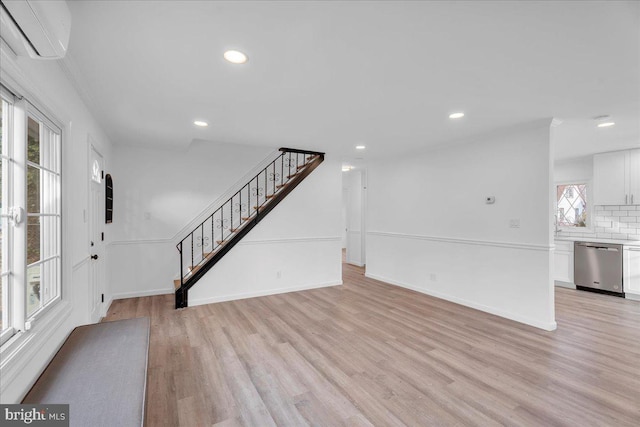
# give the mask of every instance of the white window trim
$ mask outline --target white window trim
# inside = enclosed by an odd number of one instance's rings
[[[60,312],[56,307],[62,305],[64,289],[64,265],[62,261],[64,257],[65,247],[62,230],[63,225],[62,214],[64,210],[63,201],[64,186],[62,169],[63,165],[63,142],[65,138],[63,127],[55,121],[55,116],[51,114],[45,109],[36,105],[39,101],[38,97],[32,96],[13,80],[3,69],[3,78],[2,85],[10,89],[11,93],[0,86],[3,96],[13,101],[13,116],[11,122],[11,130],[13,138],[21,138],[26,140],[27,118],[31,117],[40,121],[59,135],[60,145],[57,160],[60,169],[59,173],[27,160],[26,151],[22,154],[24,167],[30,166],[49,171],[60,179],[60,210],[58,214],[35,214],[35,216],[55,216],[60,218],[59,251],[54,257],[60,259],[58,268],[59,286],[57,295],[35,311],[27,319],[26,298],[26,286],[16,286],[12,284],[15,273],[25,277],[19,280],[26,285],[26,245],[24,250],[23,261],[25,268],[24,272],[15,272],[15,266],[21,259],[16,260],[15,254],[22,250],[14,251],[9,272],[10,280],[10,315],[12,319],[11,327],[0,334],[0,356],[3,368],[9,362],[7,358],[12,358],[23,345],[30,341],[32,326],[38,323],[47,323],[56,322],[55,314]],[[19,120],[24,121],[26,125],[16,132],[15,124]],[[15,167],[16,153],[10,153],[9,158]],[[25,191],[23,195],[26,201],[26,175],[19,180],[24,182]],[[23,204],[26,208],[26,203],[21,203],[15,199],[15,193],[12,201],[12,205]],[[16,300],[23,300],[24,306],[16,304]],[[22,224],[26,227],[26,219],[28,215],[25,211],[25,219]],[[65,302],[64,306],[71,310],[70,305]],[[23,185],[19,181],[14,187]],[[30,102],[26,100],[24,96],[29,96]],[[0,54],[5,58],[4,49]]]

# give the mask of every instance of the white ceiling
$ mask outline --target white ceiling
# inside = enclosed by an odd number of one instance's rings
[[[73,21],[69,53],[65,60],[92,111],[114,143],[183,148],[194,139],[271,146],[287,146],[320,150],[346,158],[362,156],[353,149],[356,144],[366,144],[366,158],[469,138],[475,134],[547,117],[564,120],[558,132],[557,159],[640,145],[640,3],[587,1],[545,2],[506,1],[456,2],[355,2],[70,1]],[[232,65],[222,60],[223,51],[236,48],[250,56],[247,65]],[[605,129],[596,129],[592,117],[610,113],[618,125]],[[449,112],[464,110],[466,117],[456,122],[448,119]],[[206,119],[211,125],[205,129],[193,127],[193,119]]]

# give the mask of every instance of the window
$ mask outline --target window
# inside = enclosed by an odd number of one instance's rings
[[[557,185],[557,222],[558,226],[569,227],[587,227],[588,220],[587,197],[587,185],[584,183],[578,183],[576,184],[565,184]]]
[[[61,267],[61,132],[55,125],[30,103],[24,100],[17,101],[10,92],[2,88],[2,121],[0,125],[2,148],[1,191],[0,195],[2,215],[0,225],[2,286],[1,290],[2,310],[1,337],[3,343],[17,331],[25,330],[26,322],[34,320],[60,298]]]

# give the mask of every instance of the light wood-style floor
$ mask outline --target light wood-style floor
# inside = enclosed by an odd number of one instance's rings
[[[148,316],[152,319],[146,417],[146,426],[249,426],[430,425],[617,426],[638,426],[640,422],[640,303],[613,297],[559,288],[556,294],[558,331],[547,332],[364,277],[362,269],[345,265],[342,286],[173,310],[173,296],[160,296],[114,301],[106,320]]]

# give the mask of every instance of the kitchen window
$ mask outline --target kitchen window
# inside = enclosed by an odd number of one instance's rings
[[[588,222],[587,183],[570,183],[568,184],[560,184],[556,186],[556,197],[557,207],[556,215],[557,225],[561,227],[587,227]]]
[[[2,285],[0,289],[1,309],[1,344],[17,332],[27,330],[34,321],[60,298],[61,274],[61,130],[30,103],[16,97],[2,86],[1,97],[2,120],[0,126],[2,159],[0,204],[1,214],[0,230],[1,252],[0,256]]]

